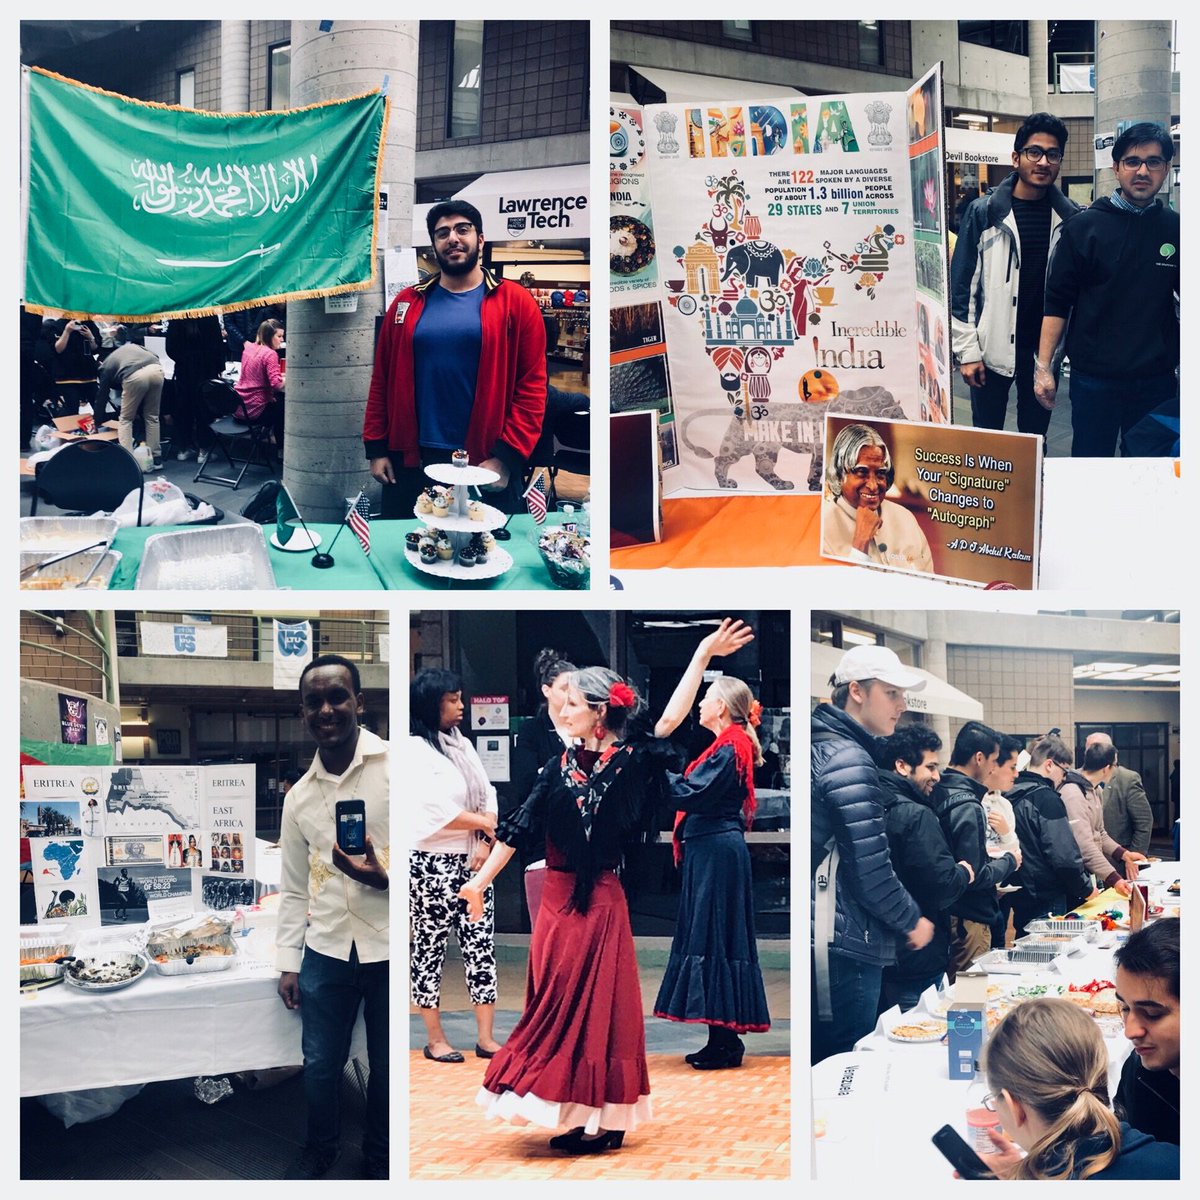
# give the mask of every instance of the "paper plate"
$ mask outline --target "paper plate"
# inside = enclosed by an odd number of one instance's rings
[[[303,528],[296,528],[286,544],[279,542],[277,532],[272,533],[269,540],[272,546],[285,552],[301,552],[314,550],[321,544],[322,538],[320,532],[307,531]]]

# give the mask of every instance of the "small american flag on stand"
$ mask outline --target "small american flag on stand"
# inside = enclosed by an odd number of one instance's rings
[[[544,479],[544,473],[539,471],[524,495],[529,513],[539,525],[545,522],[548,505],[548,499]]]
[[[370,556],[370,503],[364,491],[360,491],[347,516],[347,522],[361,544],[364,555]]]

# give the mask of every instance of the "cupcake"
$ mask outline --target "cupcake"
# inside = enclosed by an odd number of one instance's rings
[[[464,468],[469,465],[469,457],[466,449],[459,449],[452,452],[451,461],[455,467]]]
[[[489,551],[495,548],[496,541],[491,531],[485,531],[480,535],[480,542],[484,549]]]
[[[484,510],[483,506],[479,501],[471,500],[467,506],[467,513],[469,518],[474,521],[482,522],[484,517]]]
[[[417,498],[415,508],[416,512],[423,514],[430,514],[433,510],[433,502],[428,488],[421,492]]]
[[[438,538],[435,544],[436,553],[438,558],[444,561],[451,561],[454,557],[454,548],[452,543],[447,537],[443,536]]]
[[[435,489],[432,501],[432,512],[435,517],[447,517],[449,510],[450,498],[445,489]]]
[[[457,560],[460,565],[464,567],[473,567],[478,561],[477,555],[471,544],[466,544],[458,551]]]
[[[418,551],[423,536],[421,531],[417,530],[413,530],[405,533],[405,541],[406,549],[414,552]]]
[[[477,564],[484,565],[488,560],[488,549],[484,544],[481,536],[477,534],[472,537],[470,544],[471,549],[475,552]]]
[[[419,554],[421,562],[427,565],[432,565],[438,561],[438,556],[435,544],[432,540],[425,540],[420,543],[419,550]]]

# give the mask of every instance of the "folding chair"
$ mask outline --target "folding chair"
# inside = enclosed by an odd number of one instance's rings
[[[248,467],[253,463],[264,466],[274,475],[274,464],[264,452],[270,427],[265,414],[253,421],[233,415],[235,410],[242,402],[242,398],[226,380],[214,379],[201,384],[200,395],[212,418],[209,425],[215,437],[214,445],[202,455],[194,482],[202,481],[237,489]],[[235,475],[224,476],[206,473],[213,458],[218,453],[224,457],[231,472],[239,465],[241,469]],[[232,452],[238,439],[248,439],[250,444],[246,458],[236,458]]]

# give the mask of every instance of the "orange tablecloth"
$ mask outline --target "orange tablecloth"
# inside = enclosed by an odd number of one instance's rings
[[[663,542],[611,550],[611,566],[617,570],[671,568],[717,568],[838,565],[820,557],[820,495],[760,496],[750,496],[676,499],[663,501]]]

